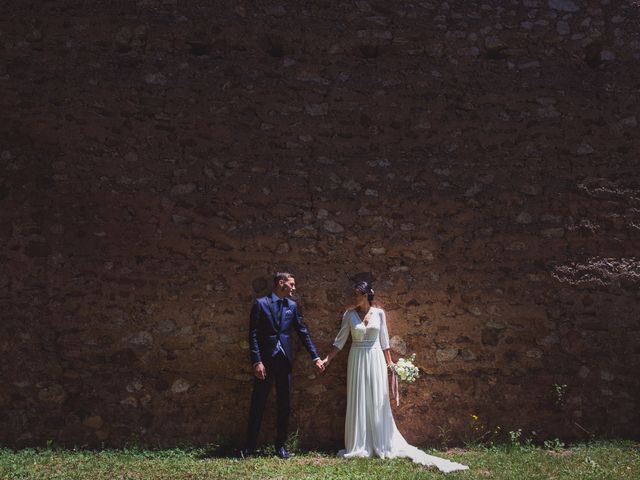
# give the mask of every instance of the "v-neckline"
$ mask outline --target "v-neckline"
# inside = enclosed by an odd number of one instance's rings
[[[358,309],[354,309],[354,312],[358,318],[365,328],[368,328],[370,321],[365,322],[364,320],[367,316],[371,310],[371,308],[369,308],[369,309],[365,315],[364,318],[361,318],[357,310]]]

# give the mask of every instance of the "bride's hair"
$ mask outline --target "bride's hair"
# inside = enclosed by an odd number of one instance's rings
[[[374,304],[373,303],[374,297],[374,291],[369,283],[365,281],[360,281],[353,286],[354,289],[367,295],[367,298],[370,305]]]

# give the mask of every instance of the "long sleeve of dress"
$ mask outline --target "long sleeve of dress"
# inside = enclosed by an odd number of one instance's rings
[[[347,342],[350,332],[350,325],[347,311],[343,316],[342,323],[339,331],[334,341],[333,346],[341,350]]]
[[[382,350],[390,348],[390,343],[388,331],[387,327],[386,316],[385,312],[381,308],[380,313],[381,317],[379,339]]]

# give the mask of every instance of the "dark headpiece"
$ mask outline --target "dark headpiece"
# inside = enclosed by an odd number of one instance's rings
[[[368,282],[364,281],[360,281],[354,285],[354,289],[367,295],[368,300],[371,305],[373,302],[375,292],[374,291]]]

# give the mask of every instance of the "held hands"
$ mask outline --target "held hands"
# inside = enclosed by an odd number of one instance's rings
[[[317,359],[315,362],[316,367],[318,368],[320,372],[323,372],[325,369],[325,361],[320,359]]]
[[[318,368],[320,372],[324,372],[326,368],[330,361],[329,356],[328,356],[323,359],[317,359],[315,362],[316,367]]]
[[[340,349],[335,346],[334,347],[329,353],[323,360],[321,360],[325,369],[331,363],[333,359],[340,351]]]
[[[322,361],[324,365],[325,368],[330,364],[333,359],[340,351],[341,350],[336,347],[334,345],[334,347],[329,353]]]

